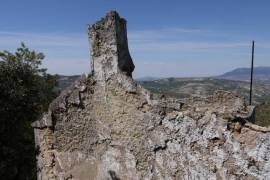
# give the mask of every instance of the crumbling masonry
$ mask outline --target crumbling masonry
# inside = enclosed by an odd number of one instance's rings
[[[48,112],[39,120],[33,123],[37,148],[39,153],[37,157],[38,175],[39,180],[55,179],[60,180],[121,180],[132,180],[147,179],[152,180],[175,179],[270,179],[270,134],[267,128],[255,126],[247,121],[252,116],[253,108],[246,105],[243,99],[229,92],[219,91],[208,97],[199,97],[186,99],[181,102],[177,100],[163,97],[159,99],[153,99],[150,93],[144,89],[131,78],[134,66],[128,50],[126,28],[126,21],[113,11],[89,28],[89,36],[91,40],[92,54],[92,73],[88,76],[83,76],[51,103]]]

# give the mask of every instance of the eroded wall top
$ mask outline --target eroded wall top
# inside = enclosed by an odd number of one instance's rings
[[[135,67],[129,53],[128,45],[127,41],[126,20],[120,17],[116,11],[111,11],[103,18],[99,21],[94,24],[89,26],[89,36],[91,44],[92,52],[92,60],[91,67],[92,65],[92,70],[97,79],[102,80],[110,78],[110,76],[116,73],[123,73],[129,76],[132,76],[132,73]]]

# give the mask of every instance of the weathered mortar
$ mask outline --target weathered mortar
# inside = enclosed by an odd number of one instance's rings
[[[247,106],[242,98],[229,92],[219,91],[208,97],[199,97],[187,99],[184,103],[174,99],[152,99],[150,93],[135,82],[131,77],[134,66],[128,50],[126,32],[126,22],[116,12],[112,11],[94,25],[90,26],[89,34],[91,39],[92,51],[92,66],[93,74],[82,77],[60,95],[50,106],[48,112],[39,120],[34,123],[36,143],[39,150],[38,159],[38,180],[59,179],[87,180],[91,179],[104,180],[110,179],[115,180],[136,179],[227,179],[270,179],[270,136],[269,129],[253,125],[247,122],[253,111],[252,107]]]

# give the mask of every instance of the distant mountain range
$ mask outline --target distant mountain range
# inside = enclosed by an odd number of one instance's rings
[[[140,78],[136,79],[142,86],[154,93],[154,96],[160,96],[161,94],[170,97],[175,97],[180,99],[189,97],[194,96],[205,96],[213,94],[217,90],[224,90],[233,92],[242,96],[248,101],[249,97],[249,92],[250,68],[238,68],[232,71],[231,71],[219,76],[204,78],[206,77],[188,78],[164,78],[148,77]],[[270,112],[269,110],[270,106],[270,67],[256,67],[254,70],[254,74],[253,101],[253,105],[259,105],[256,109],[256,123],[262,125],[269,124]],[[58,90],[60,91],[71,85],[74,81],[80,77],[79,75],[67,76],[59,75]]]
[[[157,80],[162,78],[157,77],[147,76],[145,77],[137,78],[134,80],[139,81],[152,81]]]
[[[240,81],[250,81],[250,76],[251,72],[250,68],[237,68],[233,70],[225,73],[221,75],[212,77],[210,78],[219,79],[233,80]],[[264,82],[270,84],[270,67],[262,66],[260,67],[254,67],[254,75],[253,77],[255,81]],[[144,77],[138,78],[135,80],[140,81],[152,81],[161,79],[165,79],[167,78],[163,78],[148,76]]]
[[[151,81],[143,81],[139,82],[142,86],[154,93],[158,95],[159,94],[163,94],[169,97],[175,97],[180,99],[189,97],[194,96],[205,96],[213,94],[217,90],[223,90],[233,92],[242,96],[248,101],[249,97],[249,82],[242,81],[230,80],[210,78],[165,78],[167,79],[162,79]],[[253,90],[253,104],[260,104],[264,102],[270,100],[270,85],[255,82]]]
[[[173,78],[175,77],[167,78],[148,77],[140,78],[136,79],[141,85],[153,92],[157,94],[164,94],[169,96],[173,96],[178,98],[182,98],[199,95],[203,95],[203,96],[211,94],[216,90],[225,90],[234,92],[243,96],[248,100],[249,92],[250,68],[238,68],[232,71],[231,71],[219,76],[204,78],[206,77],[188,78]],[[260,104],[266,100],[270,100],[270,67],[254,67],[254,104]],[[60,91],[61,90],[69,86],[73,82],[80,77],[79,75],[69,76],[64,76],[60,75],[58,87]]]
[[[250,76],[251,72],[250,68],[238,68],[224,74],[216,77],[219,79],[235,80],[246,81],[250,81]],[[259,81],[265,81],[269,83],[270,83],[270,67],[254,67],[254,80]]]

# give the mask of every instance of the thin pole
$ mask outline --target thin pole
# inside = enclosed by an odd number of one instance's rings
[[[254,43],[256,42],[252,41],[252,55],[251,70],[250,85],[250,94],[249,105],[253,104],[252,103],[252,94],[253,80],[253,75],[254,61]]]

